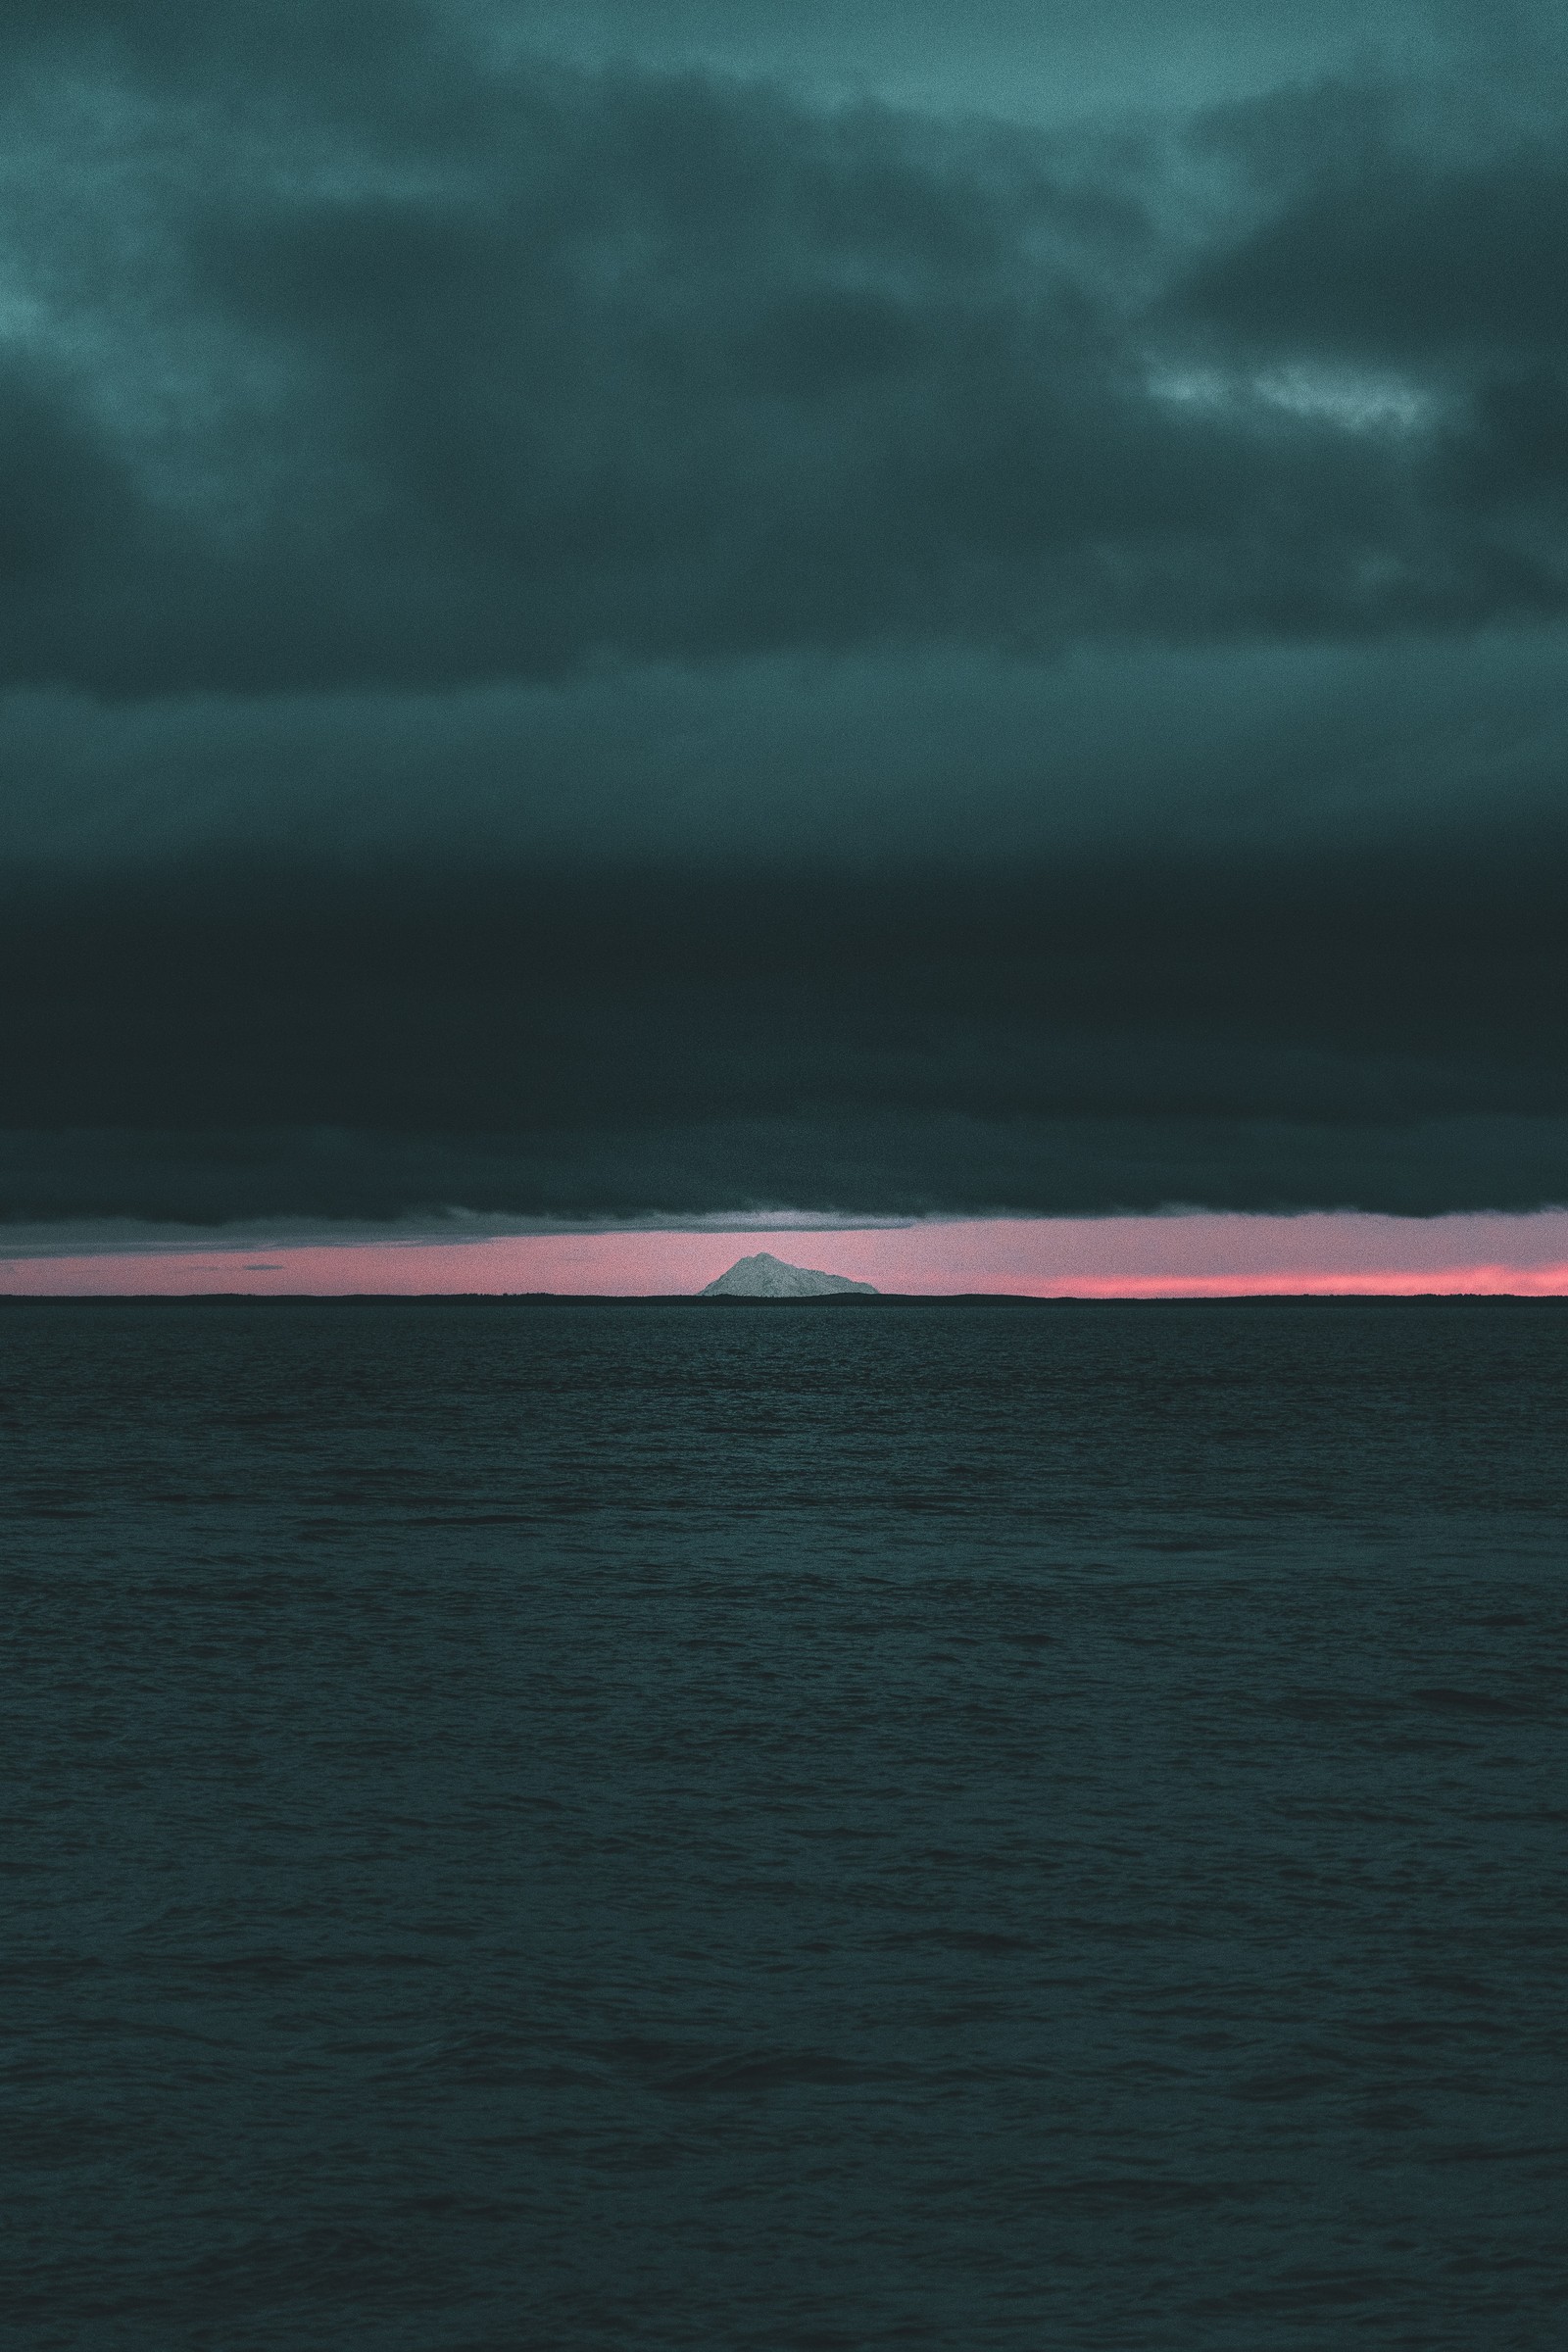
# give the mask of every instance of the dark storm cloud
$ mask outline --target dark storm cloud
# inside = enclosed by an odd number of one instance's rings
[[[638,65],[593,72],[517,43],[530,12],[110,6],[11,10],[0,286],[0,926],[1,1210],[12,1216],[385,1217],[447,1203],[520,1215],[1214,1206],[1512,1207],[1568,1196],[1560,662],[1568,570],[1562,280],[1568,185],[1537,103],[1341,78],[1156,122],[1000,126]]]
[[[1260,350],[1428,367],[1544,363],[1568,351],[1568,322],[1548,293],[1568,270],[1568,171],[1556,141],[1477,164],[1441,166],[1422,156],[1375,151],[1310,182],[1259,225],[1199,266],[1184,292],[1195,314]]]
[[[195,864],[130,880],[31,889],[5,911],[4,1000],[27,1010],[5,1041],[13,1139],[5,1204],[17,1216],[67,1205],[81,1214],[384,1214],[440,1204],[556,1215],[785,1206],[892,1213],[960,1207],[1093,1210],[1188,1199],[1225,1205],[1517,1206],[1568,1192],[1568,1078],[1563,1059],[1563,828],[1538,822],[1522,839],[1468,834],[1412,865],[1407,854],[1183,860],[1127,852],[996,870],[885,865],[877,875],[544,864],[495,871]]]
[[[123,547],[136,503],[125,468],[118,464],[66,389],[47,369],[22,362],[0,372],[0,584],[39,600],[72,582],[86,586],[85,574],[111,551]]]
[[[1026,648],[1129,628],[1181,637],[1382,629],[1559,609],[1568,590],[1561,527],[1525,527],[1511,503],[1514,445],[1554,466],[1568,179],[1546,150],[1497,143],[1463,169],[1434,170],[1385,106],[1363,121],[1348,158],[1340,93],[1297,108],[1295,143],[1328,160],[1284,197],[1246,184],[1247,109],[1174,158],[973,126],[960,132],[869,107],[825,116],[746,86],[545,67],[463,74],[450,46],[375,43],[378,71],[358,87],[308,71],[324,35],[302,48],[295,113],[256,97],[236,124],[161,82],[157,19],[138,35],[139,73],[103,76],[97,200],[34,227],[36,341],[60,354],[11,390],[13,468],[32,482],[4,610],[4,671],[122,693],[559,674],[589,659],[693,659],[950,637]],[[1207,234],[1177,196],[1181,171],[1213,173]],[[135,236],[105,223],[128,176]],[[60,468],[60,450],[81,448],[86,487]]]

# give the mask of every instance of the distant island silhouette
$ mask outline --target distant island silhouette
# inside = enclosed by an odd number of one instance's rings
[[[699,1295],[709,1298],[785,1299],[849,1295],[880,1296],[875,1285],[791,1264],[765,1251],[742,1257]]]

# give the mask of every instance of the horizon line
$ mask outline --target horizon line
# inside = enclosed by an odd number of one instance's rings
[[[1350,1212],[1275,1217],[1227,1213],[1096,1219],[994,1218],[815,1231],[793,1249],[808,1270],[860,1281],[885,1298],[1110,1298],[1354,1296],[1568,1296],[1568,1211],[1463,1215],[1419,1222]],[[743,1229],[600,1231],[442,1240],[250,1237],[247,1245],[192,1241],[183,1249],[55,1250],[0,1259],[0,1296],[349,1295],[693,1298],[759,1248],[757,1227]]]
[[[983,1301],[1019,1306],[1203,1303],[1233,1305],[1289,1301],[1412,1303],[1439,1300],[1568,1303],[1568,1286],[1509,1289],[1479,1285],[1418,1289],[1394,1282],[1368,1281],[1270,1289],[1235,1286],[1221,1278],[1206,1286],[1161,1287],[1150,1284],[1054,1290],[889,1291],[776,1297],[662,1291],[337,1290],[0,1290],[0,1307],[28,1304],[357,1303],[547,1302],[588,1306],[698,1304],[743,1309],[852,1307],[888,1303],[944,1306]]]

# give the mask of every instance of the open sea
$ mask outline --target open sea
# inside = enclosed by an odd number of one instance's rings
[[[0,1308],[0,1544],[4,1575],[0,2330],[28,2352],[808,2352],[911,2345],[964,2352],[1561,2352],[1568,2324],[1568,1302],[1328,1300],[1169,1304],[475,1300],[6,1301]]]

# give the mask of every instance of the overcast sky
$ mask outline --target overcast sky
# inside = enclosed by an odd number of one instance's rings
[[[1557,8],[1118,0],[8,0],[0,29],[0,1214],[15,1220],[409,1219],[442,1207],[534,1219],[1293,1208],[1517,1210],[1568,1200],[1568,303],[1567,32]]]

